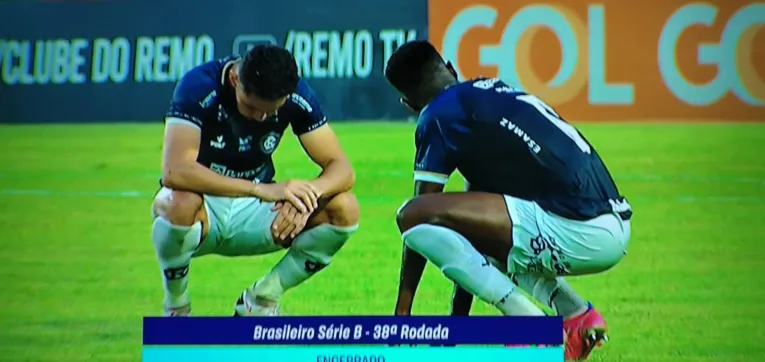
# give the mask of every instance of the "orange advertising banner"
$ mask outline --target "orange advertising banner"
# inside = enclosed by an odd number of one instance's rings
[[[765,2],[734,0],[695,2],[683,0],[639,1],[613,0],[592,1],[572,0],[429,0],[429,39],[455,67],[462,78],[497,77],[538,96],[555,107],[568,119],[588,121],[625,120],[700,120],[765,121]]]

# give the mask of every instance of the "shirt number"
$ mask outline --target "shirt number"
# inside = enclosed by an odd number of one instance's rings
[[[583,153],[590,154],[591,152],[591,147],[581,136],[575,128],[561,119],[559,115],[550,107],[534,95],[519,95],[515,97],[520,101],[524,102],[532,106],[547,119],[573,141],[580,149]]]

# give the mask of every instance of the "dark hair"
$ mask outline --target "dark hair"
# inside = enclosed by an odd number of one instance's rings
[[[416,40],[407,43],[398,48],[391,56],[388,61],[385,71],[385,76],[392,86],[402,93],[410,96],[418,94],[422,88],[427,87],[427,83],[433,79],[440,69],[445,64],[443,59],[434,46],[426,40]]]
[[[258,45],[253,48],[243,57],[239,71],[239,78],[244,88],[245,93],[255,95],[266,100],[274,101],[295,92],[299,79],[296,61],[290,52],[283,48],[273,45]]]

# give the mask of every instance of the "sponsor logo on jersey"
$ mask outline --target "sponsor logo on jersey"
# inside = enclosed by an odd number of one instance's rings
[[[258,168],[246,170],[240,170],[240,171],[229,169],[228,166],[212,162],[210,165],[210,170],[224,176],[233,178],[248,179],[254,179],[256,183],[260,181],[254,176],[258,175],[263,171],[266,166],[266,164],[259,166]]]
[[[245,152],[250,150],[251,146],[252,136],[247,136],[243,138],[239,138],[239,152]]]
[[[210,142],[210,146],[217,149],[222,149],[224,148],[226,144],[223,140],[223,135],[219,136],[214,140],[211,140]]]
[[[313,109],[310,104],[305,98],[300,95],[296,93],[292,93],[290,97],[291,100],[304,110],[309,113],[313,112]]]
[[[205,108],[205,109],[210,107],[213,103],[216,98],[217,94],[218,93],[214,90],[208,94],[203,100],[199,102],[200,107]]]

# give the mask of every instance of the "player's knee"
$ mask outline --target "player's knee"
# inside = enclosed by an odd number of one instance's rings
[[[429,249],[438,245],[437,240],[432,237],[433,233],[438,227],[434,225],[424,224],[411,226],[411,228],[402,233],[402,237],[405,244],[411,249],[421,254],[426,254]]]
[[[350,192],[344,192],[334,196],[328,203],[325,209],[330,224],[343,227],[356,225],[359,223],[360,209],[358,201],[354,194]]]
[[[403,233],[416,226],[422,224],[428,224],[441,225],[442,215],[443,211],[433,207],[432,203],[426,202],[422,197],[416,197],[405,202],[397,211],[397,224],[401,233]]]
[[[153,206],[153,213],[155,217],[160,216],[164,218],[172,224],[180,226],[190,226],[198,221],[203,204],[203,198],[199,195],[194,193],[181,191],[176,191],[168,189],[163,189],[156,197]]]

